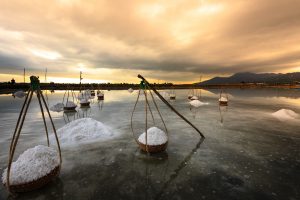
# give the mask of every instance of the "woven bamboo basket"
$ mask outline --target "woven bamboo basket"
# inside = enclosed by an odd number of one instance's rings
[[[90,106],[90,102],[85,102],[87,103],[80,103],[81,107],[89,107]]]
[[[60,167],[58,166],[57,165],[51,172],[44,176],[36,180],[34,180],[30,182],[25,183],[16,185],[10,185],[10,191],[16,193],[27,192],[35,190],[40,188],[46,185],[53,180],[59,176],[60,171]],[[6,184],[3,185],[6,187]]]
[[[165,151],[167,147],[168,143],[167,141],[166,143],[159,145],[147,145],[148,149],[148,152],[151,153],[156,153]],[[147,150],[146,145],[140,142],[138,142],[139,146],[142,151],[147,152]]]
[[[222,106],[228,106],[228,101],[219,101],[219,105]]]
[[[67,112],[75,111],[75,110],[77,106],[72,106],[74,107],[64,107],[64,111]]]
[[[104,95],[102,96],[97,96],[98,100],[104,100]]]

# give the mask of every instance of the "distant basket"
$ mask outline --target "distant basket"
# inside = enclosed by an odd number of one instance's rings
[[[168,143],[167,141],[166,143],[159,145],[146,145],[140,142],[138,142],[140,149],[143,151],[151,153],[156,153],[161,152],[166,150]]]
[[[44,186],[50,182],[54,179],[58,177],[60,172],[60,168],[61,167],[57,166],[51,172],[44,176],[35,180],[25,183],[15,185],[11,184],[10,187],[9,186],[11,192],[18,193],[32,191],[40,188]],[[3,185],[6,186],[6,184]]]
[[[90,102],[86,102],[84,103],[80,103],[81,107],[89,107],[90,106]]]
[[[176,96],[170,96],[170,100],[175,100],[176,98]]]
[[[64,110],[65,112],[69,112],[76,111],[76,107],[78,106],[75,106],[71,107],[64,107]]]
[[[102,96],[97,96],[98,100],[104,100],[104,95]]]
[[[219,105],[222,106],[228,106],[228,101],[219,101]]]

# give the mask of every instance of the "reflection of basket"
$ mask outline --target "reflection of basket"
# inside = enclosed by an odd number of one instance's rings
[[[83,102],[85,103],[80,103],[81,107],[89,107],[90,106],[90,102]]]
[[[22,192],[26,192],[34,190],[40,188],[44,186],[50,182],[58,176],[60,172],[60,168],[61,167],[57,166],[51,172],[46,175],[42,177],[37,179],[30,182],[25,183],[16,185],[10,185],[10,191],[13,192],[17,193]]]
[[[97,96],[98,100],[104,100],[104,95],[102,96]]]
[[[219,105],[222,106],[228,106],[228,101],[219,101]]]
[[[66,112],[75,111],[75,110],[77,106],[72,106],[74,107],[64,107],[64,111]]]
[[[151,153],[156,153],[161,152],[166,150],[168,143],[167,141],[166,143],[159,145],[147,145],[148,148],[147,147],[146,149],[146,145],[140,142],[138,142],[140,149],[146,152],[147,152],[147,149],[148,149],[148,152]]]
[[[171,101],[172,100],[175,100],[176,98],[176,96],[170,96]]]

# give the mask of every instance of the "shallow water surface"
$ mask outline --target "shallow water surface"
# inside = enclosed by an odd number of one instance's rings
[[[130,124],[130,118],[137,95],[136,91],[131,94],[126,91],[105,91],[105,100],[100,102],[94,100],[89,109],[77,109],[76,113],[51,112],[56,127],[60,128],[70,121],[80,118],[87,117],[93,118],[111,127],[117,136],[110,140],[91,141],[87,143],[75,145],[62,145],[63,164],[60,177],[50,184],[39,190],[17,196],[18,199],[288,199],[293,200],[300,199],[300,118],[293,120],[281,121],[270,114],[283,108],[292,110],[300,114],[300,90],[250,89],[244,90],[236,89],[227,91],[229,96],[229,107],[218,107],[219,90],[201,91],[201,101],[209,103],[198,108],[190,108],[187,98],[188,90],[176,90],[176,101],[170,102],[175,108],[201,130],[206,137],[203,141],[198,133],[156,98],[159,107],[167,126],[169,134],[169,144],[166,152],[154,155],[148,155],[140,151],[132,136]],[[7,165],[9,144],[24,99],[15,99],[8,95],[0,95],[0,173]],[[28,113],[17,148],[15,159],[25,150],[38,144],[46,144],[46,138],[40,111],[35,97]],[[134,129],[138,135],[144,131],[144,102],[142,98],[133,117]],[[48,91],[44,91],[50,106],[62,101],[64,91],[56,91],[52,94]],[[0,199],[6,199],[8,195],[5,189],[1,184],[0,189]],[[153,112],[157,126],[161,127],[157,113]]]

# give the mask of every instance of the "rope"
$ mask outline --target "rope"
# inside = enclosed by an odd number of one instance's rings
[[[34,92],[33,91],[31,87],[29,94],[29,99],[28,103],[27,103],[25,108],[25,112],[21,119],[20,118],[21,122],[16,133],[14,133],[13,138],[15,138],[15,140],[12,140],[11,149],[10,147],[11,151],[9,153],[9,157],[7,173],[7,188],[10,193],[10,173],[12,162],[16,147],[20,134],[28,109]],[[16,123],[19,124],[19,121]],[[25,101],[24,104],[26,103]]]
[[[150,94],[151,96],[157,111],[159,115],[161,120],[162,120],[165,130],[165,131],[167,134],[168,137],[168,131],[163,118],[158,108],[157,104],[153,95],[148,85],[149,84],[145,85],[149,88]]]
[[[146,90],[142,90],[144,91],[145,99],[145,138],[146,148],[146,152],[148,152],[149,154],[147,139],[147,131],[148,127],[146,126],[148,126],[147,121],[147,110],[148,106],[147,108],[148,103]]]
[[[59,152],[60,164],[59,168],[60,167],[61,168],[62,161],[61,152],[60,144],[58,138],[55,126],[53,122],[52,118],[50,114],[49,109],[46,104],[45,99],[42,93],[39,91],[41,95],[43,101],[45,105],[46,110],[47,112],[52,126],[56,140]]]
[[[22,108],[17,121],[17,124],[14,131],[12,140],[10,146],[10,153],[11,151],[12,144],[15,139],[16,131],[17,133],[17,128],[19,127],[19,123],[21,118],[22,117],[25,106],[28,102],[27,103],[30,91],[30,89],[29,89],[26,96],[25,100],[22,106]]]
[[[135,140],[138,145],[138,141],[135,136],[133,126],[133,116],[138,102],[140,95],[140,91],[142,90],[139,90],[136,101],[134,107],[134,108],[131,115],[131,128],[133,136],[133,137]]]
[[[180,117],[187,123],[191,126],[199,133],[201,137],[205,137],[204,136],[198,128],[196,127],[189,121],[183,116],[171,105],[161,96],[159,92],[157,92],[155,88],[154,88],[149,84],[145,78],[140,75],[138,75],[138,78],[140,78],[147,84],[148,84],[149,87],[168,107]]]
[[[48,148],[50,146],[49,139],[48,131],[46,121],[45,119],[43,107],[40,99],[40,92],[41,91],[37,92],[37,96],[41,111],[44,125],[46,133],[47,141]]]

